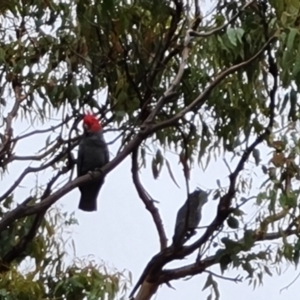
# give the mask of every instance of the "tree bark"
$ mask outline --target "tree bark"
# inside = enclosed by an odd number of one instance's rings
[[[151,283],[146,280],[145,280],[141,286],[138,292],[136,298],[135,296],[134,300],[150,300],[155,294],[156,293],[159,286],[160,285],[156,282]]]

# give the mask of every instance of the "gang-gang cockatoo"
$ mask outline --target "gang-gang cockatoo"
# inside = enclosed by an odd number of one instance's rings
[[[77,161],[77,171],[78,177],[85,175],[89,172],[102,167],[109,162],[109,153],[108,148],[103,135],[102,124],[97,119],[94,115],[88,113],[84,116],[83,121],[84,134],[79,144],[78,156]],[[90,212],[97,210],[97,199],[100,189],[104,182],[104,179],[98,179],[94,178],[90,181],[89,181],[81,186],[79,188],[81,195],[79,205],[79,209]]]

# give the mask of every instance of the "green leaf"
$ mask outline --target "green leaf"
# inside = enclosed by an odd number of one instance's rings
[[[102,8],[104,13],[106,14],[107,13],[112,11],[114,7],[114,0],[103,0]]]
[[[248,277],[251,278],[252,278],[254,273],[254,269],[248,261],[246,261],[246,262],[242,264],[243,269],[248,273]]]
[[[282,105],[279,112],[280,115],[283,114],[284,111],[289,100],[290,94],[288,93],[286,93],[284,97]]]
[[[240,209],[235,209],[233,212],[234,215],[237,216],[242,216],[246,214]]]
[[[5,63],[5,52],[1,47],[0,50],[0,63]]]
[[[166,158],[165,160],[167,168],[167,169],[172,180],[177,187],[180,188],[180,187],[177,182],[172,171],[171,166],[168,160]]]
[[[228,28],[227,31],[227,35],[232,45],[237,46],[237,37],[236,30],[232,28]]]
[[[220,263],[220,266],[222,274],[224,274],[224,271],[227,270],[228,266],[231,262],[231,259],[229,255],[225,255],[223,256],[222,256],[219,263]]]
[[[300,9],[300,2],[297,0],[289,0],[289,4],[295,8],[298,9]]]
[[[299,31],[297,29],[293,28],[289,28],[290,31],[287,38],[287,50],[289,51],[293,50],[294,46],[294,42],[295,38],[299,33]]]
[[[293,256],[293,261],[296,266],[299,264],[300,252],[300,250],[295,250]]]
[[[245,32],[245,30],[241,28],[237,28],[236,31],[236,36],[240,42],[242,45],[243,43],[242,38]]]
[[[253,157],[254,157],[256,166],[258,166],[261,160],[260,157],[260,151],[258,149],[254,149],[252,153]]]
[[[227,223],[230,228],[235,229],[239,228],[239,221],[235,218],[231,216],[227,219]]]
[[[209,274],[205,283],[204,288],[203,286],[202,292],[204,290],[213,284],[213,279],[211,274]]]
[[[267,266],[264,266],[264,270],[268,275],[272,277],[272,273],[271,272]]]
[[[246,230],[244,233],[244,238],[243,240],[244,244],[243,244],[245,249],[247,249],[244,251],[250,250],[254,245],[255,241],[253,235],[253,231],[251,230]]]

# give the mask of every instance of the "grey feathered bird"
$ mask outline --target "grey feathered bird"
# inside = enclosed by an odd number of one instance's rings
[[[77,161],[77,171],[78,177],[85,175],[89,172],[102,167],[109,162],[109,153],[107,145],[104,138],[101,124],[94,115],[88,114],[84,116],[83,121],[84,134],[79,144],[78,156]],[[97,199],[100,189],[104,182],[104,178],[102,179],[93,179],[82,186],[79,187],[80,192],[81,196],[79,204],[79,209],[90,212],[97,210]]]
[[[188,198],[182,207],[178,210],[175,226],[175,230],[173,238],[173,245],[176,246],[183,245],[191,236],[195,234],[195,231],[199,224],[201,219],[201,214],[203,205],[208,201],[208,194],[201,189],[197,189],[192,193],[188,195]]]

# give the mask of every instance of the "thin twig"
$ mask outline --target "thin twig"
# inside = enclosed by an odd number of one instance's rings
[[[235,21],[248,6],[252,5],[255,1],[250,1],[250,2],[244,5],[230,20],[221,26],[218,27],[212,30],[207,32],[203,32],[191,31],[190,35],[194,37],[208,37],[216,34],[222,31],[228,27],[228,25],[229,25]]]
[[[44,152],[40,154],[36,155],[24,156],[13,155],[6,160],[5,162],[6,164],[15,160],[22,161],[28,161],[26,160],[35,161],[33,160],[39,161],[51,154],[55,153],[55,149],[56,151],[63,143],[63,141],[61,137],[60,136],[55,140],[57,141],[54,145]]]
[[[32,173],[39,172],[46,169],[54,164],[65,156],[67,152],[67,148],[65,151],[63,151],[51,160],[45,164],[43,164],[38,167],[27,167],[21,174],[10,188],[1,196],[0,197],[0,202],[4,200],[19,186],[22,181],[28,174]]]
[[[233,278],[220,275],[208,270],[205,270],[204,272],[209,274],[213,276],[224,280],[231,281],[236,282],[234,283],[242,282],[242,278],[238,275],[237,277]]]
[[[292,285],[299,279],[300,275],[300,273],[298,273],[298,275],[291,281],[293,282],[291,282],[286,286],[281,289],[280,290],[280,294],[283,290],[287,289]]]
[[[63,125],[65,124],[73,118],[73,116],[67,116],[64,121],[54,126],[52,126],[49,128],[41,130],[35,130],[26,134],[25,134],[18,136],[17,137],[12,139],[12,142],[16,142],[23,139],[37,134],[41,134],[49,132],[54,131],[59,128]]]

